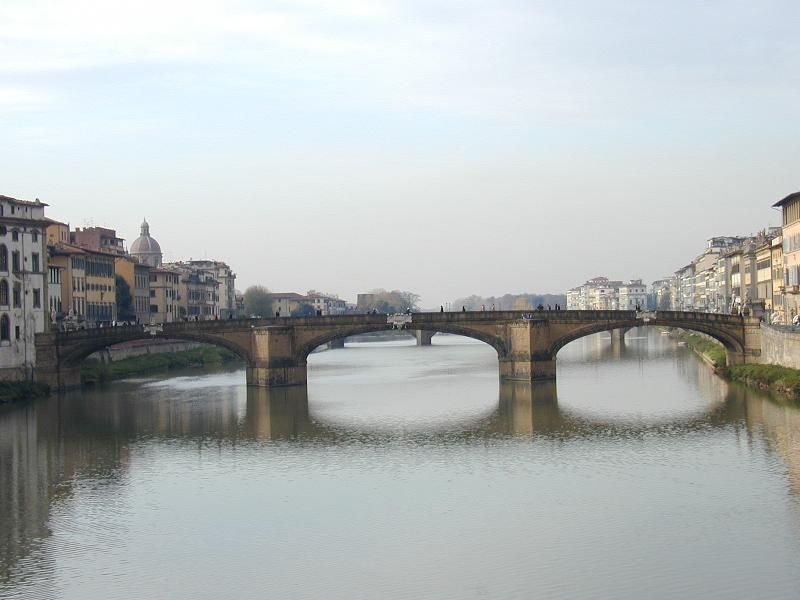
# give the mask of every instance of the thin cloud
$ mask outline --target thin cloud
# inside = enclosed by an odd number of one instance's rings
[[[52,103],[52,96],[35,89],[19,87],[4,87],[0,86],[0,110],[4,111],[21,110],[32,110],[44,108]]]

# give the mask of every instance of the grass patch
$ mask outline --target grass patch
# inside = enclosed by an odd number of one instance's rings
[[[147,354],[109,363],[102,363],[98,361],[85,361],[81,366],[81,380],[83,384],[92,384],[120,379],[142,374],[195,367],[202,367],[210,365],[219,365],[240,360],[238,356],[225,348],[214,346],[206,346],[182,352]]]
[[[727,378],[755,387],[766,389],[798,399],[800,398],[800,370],[776,365],[761,364],[734,365],[726,369]]]
[[[50,387],[42,383],[24,382],[0,382],[0,404],[31,400],[49,395],[50,391]]]

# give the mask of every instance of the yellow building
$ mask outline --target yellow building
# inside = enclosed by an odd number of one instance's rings
[[[784,311],[784,277],[783,254],[783,245],[782,236],[778,236],[772,240],[771,245],[772,288],[773,299],[772,303],[773,315],[773,322],[778,323],[786,323],[786,319]]]
[[[131,303],[137,322],[144,323],[149,323],[151,319],[150,310],[151,299],[150,294],[150,275],[151,267],[140,263],[136,258],[128,256],[115,256],[115,271],[129,286],[131,297]],[[117,316],[122,319],[121,315]]]
[[[53,220],[54,219],[45,218],[47,225],[46,229],[47,243],[49,245],[64,244],[70,244],[70,232],[68,224]]]
[[[800,192],[794,192],[772,206],[782,209],[782,231],[783,249],[784,283],[785,288],[783,297],[785,318],[790,321],[800,313]]]
[[[150,299],[149,323],[171,323],[179,320],[179,305],[180,297],[179,290],[181,273],[168,268],[159,267],[150,269],[150,287],[149,291]]]
[[[86,313],[86,294],[85,251],[66,244],[49,245],[49,261],[50,265],[57,267],[61,270],[61,289],[62,309],[69,326],[79,327],[85,323]],[[51,228],[48,227],[48,235]]]
[[[772,268],[772,240],[766,240],[757,247],[755,251],[756,271],[756,296],[755,301],[763,304],[765,310],[772,311],[773,299],[772,281],[773,277]]]
[[[117,308],[116,304],[115,257],[109,253],[84,250],[85,254],[86,294],[86,318],[91,326],[111,325],[116,319]]]

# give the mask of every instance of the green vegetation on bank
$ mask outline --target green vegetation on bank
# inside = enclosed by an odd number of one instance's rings
[[[727,357],[725,349],[719,344],[703,336],[682,331],[675,331],[670,335],[679,342],[683,342],[691,349],[708,360],[714,367],[718,371],[726,368],[727,364]]]
[[[800,400],[800,370],[776,365],[762,364],[750,364],[728,367],[725,371],[724,376],[729,379],[743,383],[749,386],[771,391],[791,398],[795,400]]]
[[[714,365],[716,373],[725,379],[742,383],[748,386],[777,393],[795,400],[800,400],[800,370],[776,365],[765,364],[727,365],[725,349],[719,344],[703,336],[680,331],[675,331],[672,337],[706,358]]]
[[[40,383],[26,382],[0,382],[0,404],[22,401],[27,401],[47,396],[50,392],[49,386]]]
[[[98,361],[85,361],[81,366],[81,379],[83,384],[92,384],[124,378],[142,374],[169,370],[222,364],[236,361],[240,358],[232,352],[224,348],[213,346],[206,346],[183,352],[146,354],[109,363],[102,363]]]

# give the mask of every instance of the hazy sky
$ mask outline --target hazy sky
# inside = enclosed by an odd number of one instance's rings
[[[770,205],[800,187],[800,3],[793,1],[576,1],[304,0],[265,2],[226,0],[72,0],[68,1],[0,0],[0,194],[50,203],[48,215],[81,226],[87,223],[112,227],[131,244],[145,215],[168,260],[208,257],[224,259],[237,270],[239,289],[260,282],[277,291],[325,290],[354,301],[357,292],[379,287],[415,290],[429,307],[463,295],[531,291],[561,291],[594,276],[656,279],[691,261],[711,235],[747,234],[780,221]]]

